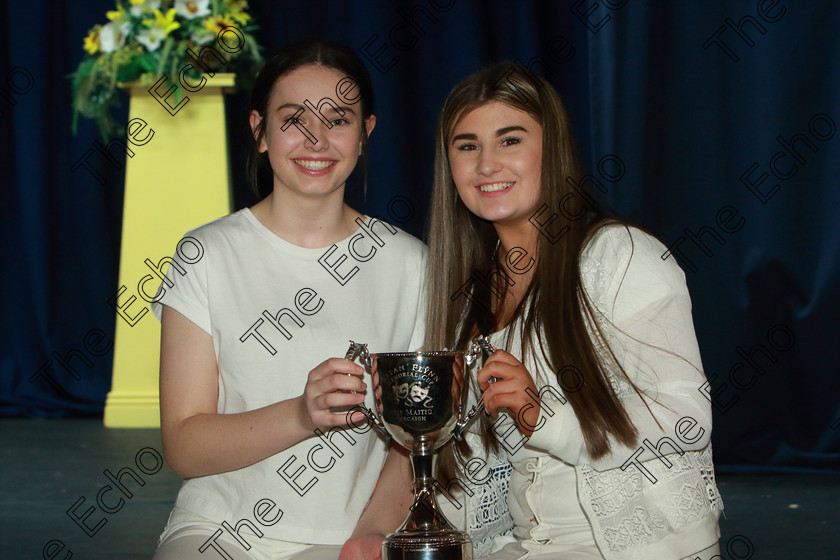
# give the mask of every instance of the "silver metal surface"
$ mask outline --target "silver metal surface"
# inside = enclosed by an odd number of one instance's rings
[[[366,344],[351,341],[346,359],[360,358],[366,370],[371,376],[376,405],[373,412],[363,405],[359,407],[375,427],[411,451],[415,497],[409,515],[399,530],[387,536],[383,543],[383,560],[472,560],[472,544],[467,534],[456,530],[444,517],[435,501],[434,478],[436,459],[435,452],[452,438],[460,435],[483,408],[482,396],[476,395],[476,404],[467,412],[471,382],[470,369],[480,353],[491,354],[493,350],[486,336],[471,342],[468,352],[452,351],[370,353]]]

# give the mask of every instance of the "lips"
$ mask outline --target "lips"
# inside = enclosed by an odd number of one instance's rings
[[[312,171],[319,171],[324,170],[336,164],[338,162],[335,160],[323,160],[301,159],[293,159],[294,163],[305,169]]]
[[[510,188],[515,182],[496,182],[494,183],[487,183],[478,185],[479,190],[484,193],[498,192],[506,190]]]

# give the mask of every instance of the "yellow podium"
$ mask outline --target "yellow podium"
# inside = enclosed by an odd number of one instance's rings
[[[105,401],[104,426],[118,428],[159,427],[159,370],[160,324],[152,314],[150,302],[161,283],[160,273],[165,271],[179,241],[186,231],[230,213],[231,205],[223,94],[234,85],[234,74],[205,75],[206,83],[198,92],[183,91],[177,99],[171,85],[160,82],[151,88],[131,85],[130,91],[129,123],[126,129],[127,162],[118,290],[108,302],[116,311],[116,322],[112,387]],[[195,256],[196,249],[184,245],[183,252],[191,257]]]

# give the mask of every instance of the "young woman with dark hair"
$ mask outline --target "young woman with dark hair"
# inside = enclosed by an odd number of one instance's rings
[[[284,46],[263,68],[253,89],[250,118],[253,143],[248,168],[253,187],[264,198],[256,204],[187,233],[204,250],[201,260],[190,264],[175,255],[154,311],[162,320],[160,400],[162,439],[167,461],[185,480],[155,555],[156,560],[218,557],[271,559],[310,558],[351,560],[377,554],[383,534],[397,528],[411,500],[407,460],[367,426],[361,412],[341,413],[363,401],[374,406],[359,365],[344,359],[350,338],[366,341],[378,351],[403,351],[420,347],[423,333],[421,297],[426,249],[420,241],[382,221],[364,216],[344,203],[345,181],[367,153],[368,138],[375,125],[373,90],[368,72],[352,49],[331,41],[307,40]]]
[[[683,274],[673,259],[662,260],[665,247],[648,233],[606,215],[589,195],[575,188],[583,176],[563,103],[550,84],[510,63],[503,63],[469,76],[451,91],[442,110],[437,132],[435,179],[430,222],[426,348],[463,348],[477,335],[490,335],[497,352],[487,359],[477,378],[488,414],[481,426],[485,449],[450,447],[441,459],[443,478],[456,473],[472,452],[509,454],[511,469],[507,499],[514,526],[512,538],[500,538],[489,557],[501,559],[707,559],[718,553],[718,518],[723,506],[714,480],[710,438],[712,414],[691,316],[691,305]]]

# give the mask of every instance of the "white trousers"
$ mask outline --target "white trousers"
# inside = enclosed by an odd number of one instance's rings
[[[220,525],[182,508],[175,507],[159,540],[153,560],[337,560],[341,549],[341,545],[315,545],[276,540],[264,537],[260,538],[244,529],[239,536],[245,543],[241,542]]]
[[[543,553],[528,552],[521,546],[520,542],[512,542],[507,544],[499,550],[479,559],[484,560],[554,560],[560,558],[564,560],[604,560],[602,556],[596,547],[569,545]],[[714,545],[681,560],[711,560],[720,557],[719,543],[715,543]]]

